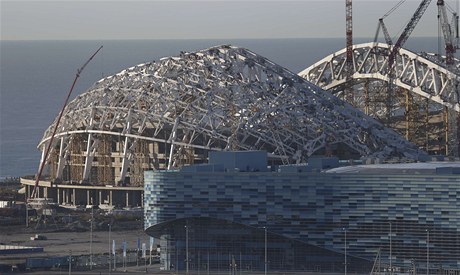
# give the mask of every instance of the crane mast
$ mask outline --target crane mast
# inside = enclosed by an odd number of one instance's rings
[[[348,85],[345,89],[345,96],[348,102],[354,105],[354,97],[352,87],[353,86],[352,79],[352,75],[354,70],[353,65],[354,67],[353,60],[353,38],[352,31],[353,33],[352,14],[352,0],[345,0],[346,8],[346,65],[345,72]]]
[[[347,65],[349,69],[352,68],[353,64],[353,42],[352,33],[353,29],[352,20],[352,0],[346,0],[346,40],[347,60]]]

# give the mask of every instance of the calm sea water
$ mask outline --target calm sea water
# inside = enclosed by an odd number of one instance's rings
[[[75,87],[72,98],[88,89],[92,84],[104,76],[111,75],[131,66],[169,56],[176,56],[182,51],[194,51],[222,44],[231,44],[247,48],[297,73],[322,58],[344,47],[345,41],[341,38],[319,39],[307,38],[309,39],[273,39],[251,40],[140,40],[118,41],[0,41],[0,179],[5,177],[31,175],[35,174],[39,166],[40,152],[36,147],[46,129],[58,114],[78,69],[101,44],[105,47],[85,69]],[[438,52],[438,38],[411,38],[404,47],[416,51]],[[355,39],[355,43],[367,42],[371,39]]]

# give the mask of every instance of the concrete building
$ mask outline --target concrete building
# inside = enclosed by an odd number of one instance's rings
[[[380,249],[381,264],[408,271],[414,262],[419,271],[426,272],[427,261],[431,273],[444,269],[460,270],[460,162],[445,162],[400,164],[378,164],[340,167],[337,158],[314,159],[307,165],[275,166],[265,170],[267,159],[263,154],[248,152],[222,152],[210,154],[209,164],[192,166],[176,171],[145,171],[145,229],[148,234],[161,240],[162,265],[166,269],[174,268],[186,269],[186,263],[195,270],[207,268],[227,270],[230,262],[236,264],[244,269],[264,270],[266,260],[270,270],[299,270],[337,272],[344,272],[345,248],[347,252],[347,268],[349,272],[369,272]],[[264,253],[267,244],[267,261]]]
[[[138,207],[143,207],[143,187],[129,186],[98,185],[82,184],[54,183],[45,180],[40,182],[36,192],[38,197],[51,199],[55,203],[59,205],[71,207],[84,207],[88,205],[94,205],[102,208],[106,207],[108,208],[121,207],[125,208]],[[25,188],[25,193],[26,197],[30,197],[32,193],[35,183],[35,179],[24,177],[20,179],[22,184]]]

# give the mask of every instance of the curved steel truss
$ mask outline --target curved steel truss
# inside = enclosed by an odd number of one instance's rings
[[[383,158],[398,157],[417,159],[423,152],[391,130],[367,115],[282,67],[248,50],[231,46],[220,46],[192,53],[183,53],[179,56],[164,58],[156,62],[141,64],[99,81],[67,106],[57,133],[53,156],[46,161],[52,163],[51,174],[58,178],[65,177],[64,167],[73,166],[69,178],[87,180],[97,174],[98,178],[112,179],[123,182],[130,176],[132,184],[135,174],[143,178],[143,169],[170,168],[190,163],[204,162],[207,156],[206,150],[266,150],[272,157],[283,163],[293,163],[303,161],[315,153],[329,146],[342,146],[361,156],[374,156]],[[45,133],[39,148],[49,141],[55,121]]]
[[[460,79],[460,62],[456,59],[454,65],[447,67],[444,58],[434,54],[423,53],[417,54],[401,48],[395,58],[392,70],[388,69],[388,56],[390,52],[390,46],[383,43],[366,43],[353,46],[353,67],[352,76],[347,78],[346,67],[346,48],[324,58],[299,73],[301,77],[337,95],[343,94],[343,98],[366,113],[381,120],[388,126],[404,134],[407,139],[423,147],[428,151],[435,154],[444,153],[450,155],[458,155],[458,139],[460,104],[460,98],[458,86]],[[353,95],[345,94],[349,85],[355,85]],[[386,82],[386,86],[381,83]]]
[[[433,55],[427,53],[417,54],[405,49],[401,48],[395,58],[393,82],[395,85],[429,99],[460,113],[460,98],[457,86],[460,80],[460,75],[458,69],[459,64],[457,59],[455,68],[449,70]],[[353,67],[352,78],[356,80],[371,79],[377,79],[385,81],[390,81],[388,66],[389,45],[382,43],[366,43],[353,46]],[[326,90],[329,90],[344,84],[346,81],[345,66],[346,60],[346,50],[343,49],[322,59],[299,73],[300,76],[317,85]]]

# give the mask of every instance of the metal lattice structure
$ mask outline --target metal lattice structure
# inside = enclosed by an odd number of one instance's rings
[[[149,169],[170,169],[189,164],[206,162],[208,150],[267,150],[270,158],[280,164],[297,163],[305,160],[315,153],[324,153],[326,147],[335,147],[337,155],[343,151],[351,152],[347,156],[371,156],[383,158],[401,157],[414,160],[425,153],[396,133],[362,112],[286,69],[246,49],[230,46],[220,46],[192,53],[182,53],[177,57],[164,58],[156,62],[141,64],[100,80],[87,91],[76,98],[66,107],[63,119],[57,132],[52,154],[47,161],[54,167],[51,178],[64,180],[139,185],[143,183],[143,171]],[[50,131],[54,124],[46,131],[39,145],[41,150],[50,139]]]
[[[388,57],[390,53],[391,46],[383,43],[366,43],[353,46],[353,69],[352,78],[353,84],[361,85],[361,87],[355,88],[354,105],[366,113],[382,120],[386,125],[396,129],[400,128],[400,133],[405,134],[408,139],[433,152],[457,155],[458,151],[457,117],[460,110],[460,98],[458,88],[458,84],[460,80],[460,63],[457,59],[449,71],[445,64],[445,58],[432,54],[424,53],[418,54],[402,48],[397,52],[392,69],[392,77],[389,72]],[[337,95],[342,94],[347,84],[346,63],[346,48],[326,57],[302,71],[298,75],[317,85]],[[391,104],[384,104],[386,94],[390,92],[380,87],[374,91],[374,97],[369,90],[369,85],[372,81],[391,82],[398,90],[391,99]],[[416,130],[420,130],[422,126],[426,128],[417,136],[426,135],[423,141],[416,142],[416,137],[410,140],[409,136]],[[435,144],[434,140],[442,140],[446,145]],[[386,121],[386,114],[391,114],[392,121]]]

